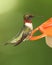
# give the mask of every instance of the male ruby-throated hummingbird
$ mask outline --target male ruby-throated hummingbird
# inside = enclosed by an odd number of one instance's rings
[[[26,15],[24,15],[24,23],[23,27],[19,33],[15,38],[8,42],[10,44],[14,44],[15,46],[19,44],[25,40],[28,40],[28,37],[32,31],[33,30],[32,19],[34,16],[30,14]],[[7,44],[7,43],[6,42],[6,44]]]

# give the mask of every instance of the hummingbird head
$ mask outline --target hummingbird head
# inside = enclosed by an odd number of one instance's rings
[[[34,16],[30,14],[26,15],[24,15],[24,22],[25,26],[26,26],[32,30],[33,29],[32,20],[32,19]]]
[[[25,22],[29,23],[32,23],[32,21],[31,21],[34,16],[35,15],[27,14],[29,15],[24,15],[24,22],[27,23]]]

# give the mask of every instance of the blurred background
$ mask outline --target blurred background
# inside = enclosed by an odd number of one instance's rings
[[[52,0],[0,0],[0,65],[52,65],[52,49],[47,46],[45,42],[45,38],[39,39],[41,40],[33,41],[27,41],[23,42],[19,45],[15,47],[11,46],[13,45],[4,46],[4,43],[12,38],[16,35],[23,25],[23,15],[26,14],[30,14],[28,13],[35,15],[35,18],[33,20],[33,24],[34,28],[38,26],[52,16]],[[44,16],[44,18],[41,18],[41,16]],[[38,33],[40,32],[36,33],[36,34],[40,34]]]

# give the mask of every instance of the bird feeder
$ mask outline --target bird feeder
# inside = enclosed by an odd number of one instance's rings
[[[45,37],[46,43],[48,46],[52,48],[52,17],[50,18],[42,24],[33,30],[30,37],[28,38],[32,41],[33,40],[37,40],[41,38]],[[39,30],[42,34],[37,36],[33,36],[33,34],[37,32]]]

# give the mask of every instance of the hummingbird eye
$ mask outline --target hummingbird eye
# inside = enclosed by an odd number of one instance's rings
[[[28,19],[31,19],[33,17],[28,17]]]
[[[29,19],[31,19],[35,16],[30,15],[28,18]]]
[[[31,15],[24,15],[24,19],[32,19],[34,16],[30,14]]]

